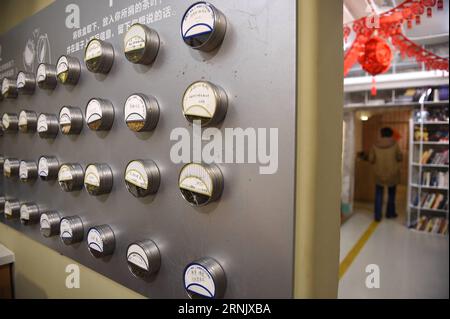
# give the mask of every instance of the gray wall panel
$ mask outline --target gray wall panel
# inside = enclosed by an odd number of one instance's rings
[[[40,242],[134,290],[153,298],[185,298],[181,274],[187,263],[203,256],[210,256],[220,261],[228,277],[227,298],[285,298],[293,295],[293,269],[295,153],[295,42],[296,16],[295,1],[277,1],[211,0],[227,16],[228,28],[224,43],[214,54],[199,53],[188,48],[181,39],[179,25],[184,11],[194,1],[176,0],[160,0],[158,5],[136,17],[171,5],[172,16],[149,25],[160,34],[162,48],[152,67],[131,65],[122,54],[122,35],[117,34],[117,22],[112,27],[115,62],[108,76],[98,76],[88,72],[82,62],[82,75],[77,86],[70,88],[60,85],[52,93],[37,89],[34,95],[0,102],[0,114],[26,109],[57,114],[63,105],[74,105],[84,109],[90,97],[103,97],[111,100],[115,108],[115,120],[111,132],[97,134],[84,126],[81,135],[74,137],[63,136],[61,132],[53,142],[40,139],[37,134],[6,134],[0,138],[1,154],[5,157],[37,160],[42,155],[56,155],[61,162],[79,162],[83,167],[92,162],[107,162],[115,173],[112,193],[97,198],[89,196],[86,190],[65,194],[56,182],[37,181],[29,186],[4,177],[4,192],[7,196],[46,205],[66,215],[80,215],[92,225],[109,223],[116,233],[117,249],[109,260],[97,260],[90,255],[85,242],[71,247],[64,246],[57,237],[48,239],[42,237],[37,226],[22,226],[19,221],[6,221],[2,215],[0,221]],[[181,197],[176,183],[181,164],[173,164],[170,159],[170,132],[177,127],[191,127],[181,113],[181,97],[188,85],[198,79],[206,79],[223,87],[228,94],[230,105],[222,129],[230,127],[279,128],[279,169],[275,175],[259,175],[259,164],[219,164],[225,179],[225,187],[221,200],[202,208],[191,208]],[[138,1],[113,1],[113,8],[108,7],[109,1],[58,1],[0,38],[2,64],[14,58],[16,73],[23,69],[22,56],[25,44],[35,29],[48,34],[51,51],[51,64],[55,62],[72,42],[72,31],[64,27],[66,4],[75,2],[80,6],[82,26],[94,21],[101,25],[104,17]],[[162,111],[159,123],[154,133],[133,134],[123,121],[123,104],[128,96],[136,92],[155,95]],[[152,199],[135,199],[126,189],[122,174],[128,161],[138,158],[153,159],[161,170],[161,187]],[[161,270],[153,282],[147,283],[133,277],[127,268],[125,254],[127,245],[133,241],[150,237],[158,244],[162,257]],[[83,49],[73,54],[82,61]]]

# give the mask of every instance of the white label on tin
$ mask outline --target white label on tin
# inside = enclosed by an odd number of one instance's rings
[[[211,33],[214,29],[215,16],[213,10],[211,6],[205,3],[198,3],[190,8],[186,13],[182,22],[182,34],[184,38],[187,38],[204,34]]]
[[[47,118],[45,114],[41,114],[38,119],[37,128],[38,126],[38,132],[40,133],[45,132],[49,129],[48,128]]]
[[[11,172],[11,164],[9,160],[10,159],[6,159],[4,162],[3,166],[4,170],[5,173],[10,174]]]
[[[64,72],[68,71],[68,62],[66,57],[64,56],[63,56],[58,60],[57,65],[57,75],[58,75]]]
[[[26,126],[28,122],[27,117],[27,113],[25,111],[21,111],[19,115],[19,123],[18,121],[19,126]]]
[[[102,51],[101,44],[98,40],[94,40],[90,42],[86,50],[85,59],[86,61],[91,59],[99,57],[102,55]]]
[[[11,203],[8,201],[5,202],[4,214],[10,216],[12,215],[12,210]]]
[[[38,168],[39,176],[46,177],[47,177],[49,172],[48,163],[47,159],[45,157],[41,157],[38,163]]]
[[[100,179],[97,167],[95,165],[91,165],[87,167],[85,175],[84,182],[86,184],[98,187],[100,186]]]
[[[210,273],[202,266],[198,264],[191,264],[185,271],[184,277],[184,281],[185,289],[190,292],[209,298],[213,298],[215,295],[215,284],[213,279]]]
[[[198,164],[189,164],[185,166],[180,174],[179,181],[179,187],[183,189],[208,196],[212,196],[213,183],[212,179],[204,167]]]
[[[39,82],[44,82],[46,79],[46,66],[44,64],[40,64],[37,70],[36,77],[36,81]]]
[[[127,122],[145,121],[146,117],[146,105],[144,100],[141,96],[137,95],[131,95],[127,100],[125,104],[125,111],[124,109],[126,123]]]
[[[125,176],[125,180],[130,183],[143,189],[147,190],[148,188],[148,180],[147,173],[144,166],[141,162],[137,161],[133,161],[127,166]]]
[[[142,247],[136,244],[131,244],[133,245],[130,245],[127,251],[127,258],[128,262],[144,270],[149,271],[149,261],[145,252]]]
[[[8,129],[10,124],[10,120],[8,114],[4,113],[6,114],[3,114],[2,119],[2,123],[4,128],[7,129]]]
[[[17,77],[17,83],[16,81],[17,88],[22,88],[24,87],[26,82],[25,75],[23,72],[20,72]]]
[[[200,81],[193,84],[188,88],[184,95],[183,100],[183,114],[190,116],[195,116],[209,119],[213,117],[217,106],[217,102],[215,94],[213,89],[209,83]]]
[[[67,107],[63,107],[60,112],[59,117],[59,123],[62,125],[71,124],[71,120],[70,109]]]
[[[128,31],[125,36],[124,39],[124,52],[128,52],[141,49],[145,47],[145,42],[146,36],[145,31],[142,26],[138,25],[133,25]]]
[[[102,111],[101,106],[99,101],[95,99],[92,99],[87,106],[86,111],[86,115],[87,123],[89,124],[96,121],[100,120],[102,117]]]
[[[62,182],[63,181],[71,181],[73,178],[70,167],[66,165],[62,165],[58,173],[58,181]]]
[[[87,239],[88,245],[89,248],[99,252],[103,252],[103,241],[99,232],[95,229],[90,229]]]
[[[73,232],[70,223],[67,219],[63,219],[60,224],[60,234],[61,238],[72,238],[73,234]]]
[[[19,175],[20,179],[27,179],[28,177],[28,170],[27,163],[25,161],[21,161],[20,163],[19,170]]]
[[[5,95],[7,92],[9,88],[9,86],[7,82],[7,79],[4,79],[2,82],[2,89],[1,91],[2,95]]]
[[[27,205],[22,205],[20,209],[20,218],[24,220],[29,220],[29,213]]]
[[[40,228],[43,229],[50,229],[50,222],[49,222],[47,214],[42,214],[40,218]]]

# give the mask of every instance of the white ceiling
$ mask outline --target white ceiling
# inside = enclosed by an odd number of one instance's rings
[[[405,35],[413,40],[423,44],[440,43],[448,42],[449,32],[449,0],[444,0],[444,10],[440,11],[433,9],[433,18],[427,18],[425,13],[423,16],[420,25],[416,25],[411,29],[409,30],[405,28],[404,33]],[[404,0],[344,0],[344,6],[343,10],[344,18],[344,23],[347,23],[370,14],[374,10],[378,13],[384,12],[402,3]]]

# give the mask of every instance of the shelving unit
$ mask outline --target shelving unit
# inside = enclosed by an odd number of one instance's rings
[[[443,229],[437,225],[448,224],[449,215],[448,210],[448,200],[449,196],[448,179],[448,173],[449,169],[448,160],[448,151],[449,147],[448,136],[442,140],[435,141],[435,140],[430,141],[425,138],[426,134],[434,134],[437,132],[448,132],[449,125],[448,116],[448,101],[436,103],[434,102],[428,102],[422,103],[414,108],[414,114],[410,122],[409,177],[407,214],[408,212],[407,223],[408,227],[425,232],[436,233],[436,230]],[[424,173],[437,179],[430,185],[425,183],[424,177]],[[432,157],[424,162],[424,152],[428,152],[432,149]],[[433,159],[436,154],[443,154],[438,156],[443,160],[438,163],[433,163]],[[436,203],[438,196],[445,199]],[[439,119],[433,118],[433,114],[439,114]],[[428,204],[424,206],[424,203],[428,197]],[[433,228],[434,224],[438,224]]]

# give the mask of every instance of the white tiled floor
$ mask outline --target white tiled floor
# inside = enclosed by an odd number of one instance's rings
[[[419,233],[408,229],[404,226],[404,218],[400,217],[395,220],[383,220],[372,235],[341,280],[339,290],[339,298],[449,298],[449,241],[448,236],[444,237],[428,234]],[[359,238],[365,231],[372,221],[372,215],[371,210],[360,206],[354,215],[341,227],[341,262]],[[368,264],[377,264],[380,269],[380,289],[367,289],[365,283],[368,274],[364,270]]]

